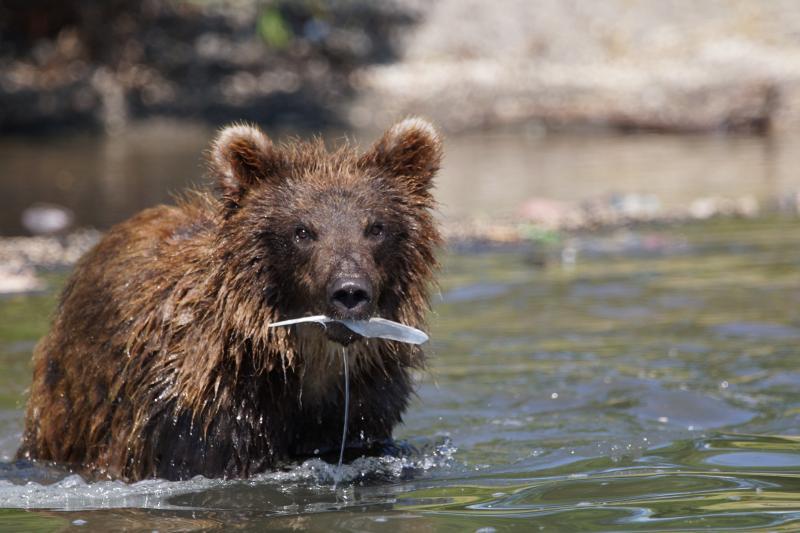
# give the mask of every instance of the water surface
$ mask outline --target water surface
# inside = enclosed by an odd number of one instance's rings
[[[332,466],[312,461],[285,472],[265,474],[246,481],[193,480],[185,482],[146,481],[132,485],[113,482],[90,483],[54,470],[7,463],[19,437],[30,352],[54,304],[53,292],[0,299],[0,461],[0,528],[50,531],[86,528],[172,531],[237,527],[350,531],[417,530],[448,531],[537,530],[714,530],[751,529],[794,530],[800,527],[800,371],[798,365],[800,330],[800,222],[781,220],[709,222],[687,226],[618,231],[574,237],[539,254],[530,249],[446,255],[432,319],[431,369],[420,377],[419,392],[396,435],[419,449],[409,457],[358,460],[345,471],[347,481],[334,490]],[[577,251],[576,261],[561,264],[559,245]],[[48,280],[53,291],[63,280],[56,275]]]
[[[674,135],[540,135],[535,132],[514,130],[447,136],[445,160],[437,179],[436,193],[443,219],[506,218],[518,214],[527,199],[542,198],[567,203],[607,201],[624,203],[626,195],[635,197],[632,202],[657,214],[684,213],[694,200],[710,197],[749,201],[769,208],[778,198],[796,202],[794,195],[800,191],[800,136],[751,137]],[[140,210],[165,201],[188,186],[206,185],[204,152],[217,131],[197,124],[161,122],[138,125],[116,136],[65,135],[49,139],[0,137],[0,235],[25,234],[19,218],[25,208],[38,202],[57,203],[75,212],[77,225],[105,229]],[[367,147],[381,132],[354,132],[327,131],[323,137],[333,146],[346,137]],[[267,131],[276,140],[299,132]],[[300,132],[302,138],[317,133]]]

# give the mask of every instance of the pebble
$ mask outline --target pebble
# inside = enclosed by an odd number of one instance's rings
[[[44,284],[36,275],[33,269],[29,266],[25,265],[18,261],[15,261],[4,264],[0,264],[0,294],[11,294],[32,292],[40,290],[44,288]]]

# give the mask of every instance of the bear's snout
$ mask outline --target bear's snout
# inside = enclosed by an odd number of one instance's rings
[[[371,285],[367,279],[363,277],[340,277],[332,281],[328,287],[328,301],[336,318],[360,319],[367,318],[371,310],[373,299],[373,293]]]

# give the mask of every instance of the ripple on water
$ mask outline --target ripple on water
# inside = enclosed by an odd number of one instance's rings
[[[0,462],[0,529],[31,530],[39,526],[31,520],[57,520],[60,529],[137,530],[282,529],[358,531],[411,530],[554,530],[603,530],[796,529],[800,524],[800,438],[774,435],[797,431],[800,400],[796,359],[800,328],[797,318],[797,267],[800,263],[800,224],[780,222],[729,231],[731,226],[666,229],[686,233],[692,247],[688,256],[640,256],[614,252],[599,262],[582,253],[568,270],[553,264],[536,270],[514,254],[448,257],[441,282],[448,289],[432,320],[431,372],[418,389],[421,399],[409,411],[398,435],[413,438],[450,437],[461,448],[457,456],[429,451],[407,458],[374,458],[345,467],[346,482],[333,489],[335,468],[318,460],[243,481],[195,479],[176,483],[154,480],[128,485],[110,482],[89,483],[40,468],[16,471]],[[39,296],[0,303],[0,457],[12,455],[21,431],[23,389],[30,378],[30,349],[54,303]]]
[[[729,337],[741,337],[759,339],[766,339],[785,340],[800,339],[800,329],[782,324],[758,322],[731,322],[714,326],[712,329],[717,335]]]
[[[731,452],[710,456],[705,462],[714,465],[746,468],[773,469],[800,468],[800,455],[796,454],[773,452],[757,451],[759,452]]]
[[[743,424],[753,419],[756,413],[730,404],[724,400],[714,396],[693,391],[673,390],[653,387],[648,389],[641,398],[640,403],[633,408],[633,412],[640,418],[658,422],[665,425],[679,426],[687,429],[698,430],[705,430]]]
[[[0,479],[0,508],[80,510],[85,509],[106,509],[134,507],[152,509],[166,509],[183,508],[171,499],[176,496],[244,486],[252,488],[264,487],[277,491],[299,484],[328,493],[336,482],[345,486],[358,482],[395,481],[409,477],[422,476],[431,471],[447,469],[454,465],[453,455],[457,450],[448,442],[434,446],[430,452],[406,457],[360,457],[340,469],[319,459],[310,459],[291,469],[260,474],[246,480],[208,479],[200,476],[184,481],[171,481],[151,479],[129,484],[118,481],[105,481],[89,482],[74,474],[49,484],[24,480],[32,478],[29,469],[22,469],[16,483],[8,479]],[[236,505],[227,494],[223,501]],[[258,499],[259,506],[264,506],[264,499]]]
[[[798,509],[800,494],[773,491],[787,484],[780,476],[734,477],[713,473],[651,472],[622,470],[579,478],[557,478],[532,483],[502,486],[506,496],[498,496],[498,486],[466,486],[416,491],[402,496],[397,505],[402,510],[475,517],[491,517],[496,523],[511,525],[518,519],[526,518],[526,527],[548,527],[558,531],[568,522],[570,530],[639,529],[694,529],[700,527],[724,531],[734,527],[774,527],[796,522],[800,516]]]
[[[573,297],[580,298],[596,298],[600,299],[611,298],[635,298],[641,294],[642,288],[632,283],[627,282],[607,282],[603,283],[593,282],[579,282],[574,284],[571,292]]]
[[[444,303],[456,303],[480,300],[485,300],[498,297],[508,293],[511,289],[511,285],[500,283],[477,283],[473,284],[457,287],[444,293],[441,298]]]
[[[424,488],[402,494],[396,505],[403,510],[447,516],[490,518],[498,525],[512,525],[524,517],[526,527],[546,527],[561,530],[567,522],[570,530],[656,530],[692,530],[700,528],[722,531],[745,527],[768,528],[796,524],[800,517],[800,474],[785,469],[799,466],[800,441],[793,437],[769,437],[721,434],[716,438],[687,440],[656,448],[618,467],[605,467],[596,459],[585,459],[581,474],[534,477],[517,476],[504,478],[490,475],[475,483]],[[775,450],[750,452],[742,450],[761,447]]]

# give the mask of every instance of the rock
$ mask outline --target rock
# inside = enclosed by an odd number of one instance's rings
[[[25,265],[20,261],[10,263],[0,264],[0,294],[8,294],[23,293],[40,290],[44,289],[44,284],[36,275],[33,268]]]
[[[718,197],[708,197],[698,198],[691,202],[689,209],[689,214],[691,218],[700,219],[706,219],[715,216],[739,216],[748,218],[752,218],[758,215],[760,211],[760,206],[758,200],[751,196],[743,196],[738,198]]]
[[[0,265],[6,266],[11,265],[13,273],[16,265],[22,265],[26,268],[47,269],[54,269],[70,267],[99,240],[101,233],[95,230],[79,230],[60,237],[50,236],[22,237],[14,237],[0,238]]]
[[[577,207],[571,204],[548,198],[533,197],[526,200],[522,205],[519,211],[523,220],[532,222],[545,228],[553,229],[563,227],[578,218]]]
[[[25,209],[21,216],[23,226],[31,233],[35,235],[54,235],[66,232],[73,224],[75,217],[73,212],[67,208],[56,204],[38,203]]]

